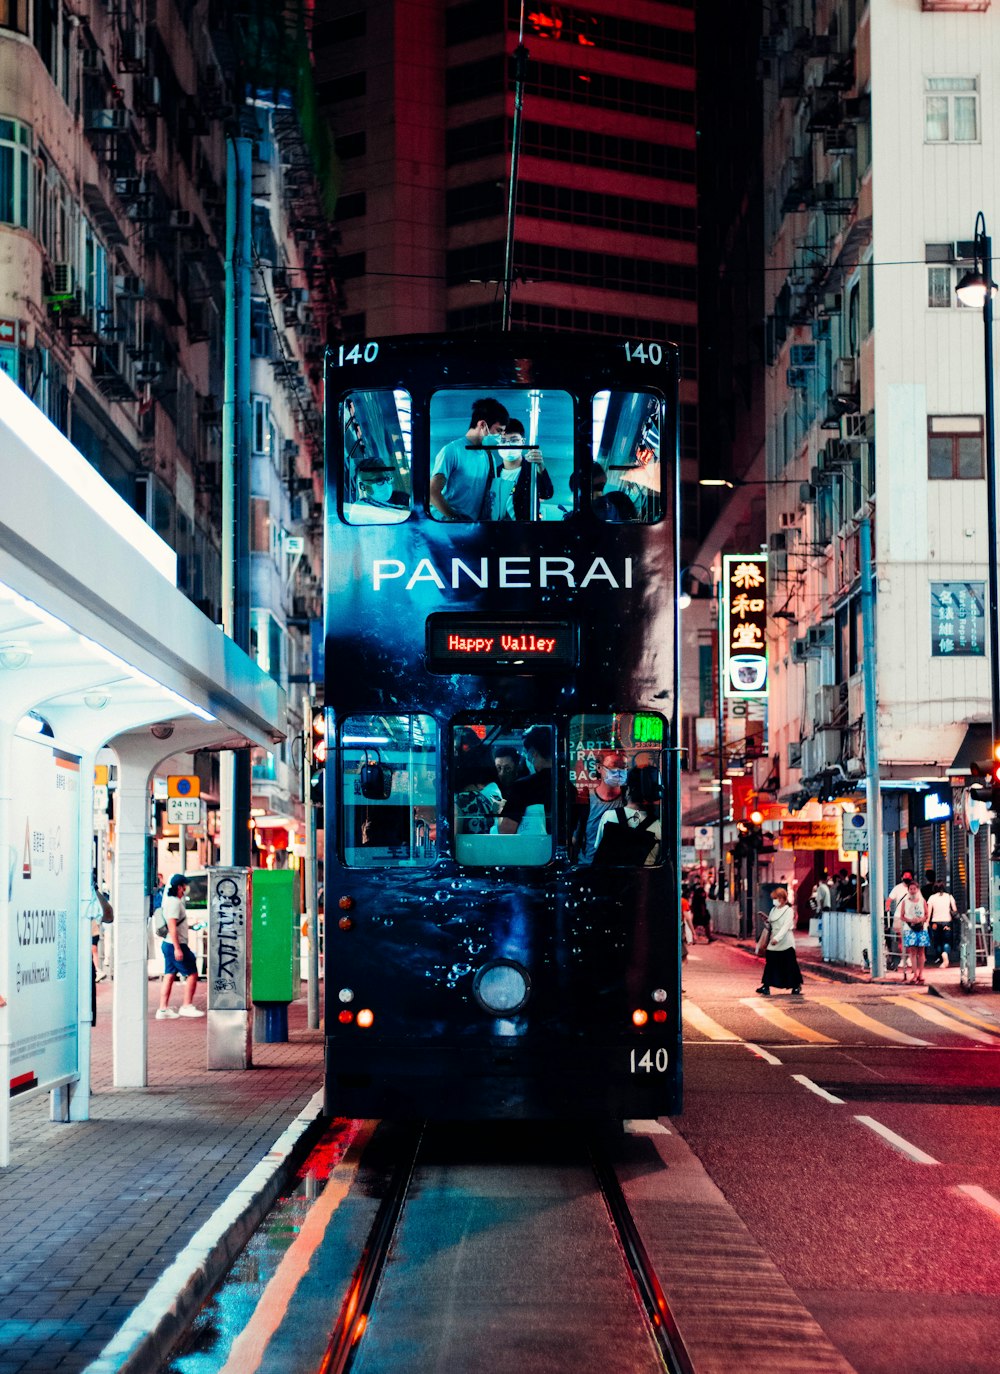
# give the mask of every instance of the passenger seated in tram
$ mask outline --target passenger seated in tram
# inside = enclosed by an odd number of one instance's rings
[[[457,761],[457,772],[455,790],[455,834],[486,834],[495,832],[497,818],[504,805],[504,798],[496,778],[496,772],[490,751],[482,746],[476,751],[461,755]]]
[[[445,444],[435,458],[431,469],[430,490],[431,513],[435,518],[452,521],[474,522],[488,518],[488,497],[495,468],[491,449],[497,448],[509,417],[506,408],[495,398],[479,398],[473,403],[469,428],[464,437]]]
[[[349,524],[389,524],[400,523],[408,518],[410,507],[410,495],[396,487],[397,470],[394,464],[376,457],[365,458],[359,462],[354,473],[357,495],[357,501],[345,503],[344,515]]]
[[[541,448],[526,446],[524,427],[520,420],[511,417],[507,422],[500,451],[503,465],[491,484],[489,494],[489,519],[494,520],[515,520],[526,521],[541,516],[531,510],[531,469],[536,471],[536,492],[539,501],[550,500],[554,494],[554,485],[545,468]]]
[[[622,804],[602,814],[598,826],[594,865],[649,866],[658,863],[661,847],[661,824],[657,816],[659,799],[661,791],[656,768],[648,766],[629,768]]]
[[[504,811],[498,823],[499,834],[551,834],[551,805],[553,750],[551,727],[537,724],[526,731],[523,741],[523,748],[530,772],[528,776],[518,779],[509,787]]]

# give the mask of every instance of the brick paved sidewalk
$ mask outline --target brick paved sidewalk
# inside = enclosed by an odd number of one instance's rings
[[[322,1084],[322,1032],[306,1030],[305,1000],[291,1004],[288,1044],[255,1045],[253,1070],[209,1072],[205,1067],[206,1021],[200,1020],[149,1021],[149,1088],[117,1090],[111,1087],[111,989],[106,982],[98,988],[98,1026],[93,1032],[93,1091],[90,1122],[75,1124],[50,1123],[48,1097],[15,1105],[12,1115],[12,1165],[0,1175],[0,1374],[81,1371],[95,1357],[202,1224],[265,1155]],[[149,982],[149,1005],[154,1010],[160,984]],[[196,1001],[204,1009],[203,984]]]

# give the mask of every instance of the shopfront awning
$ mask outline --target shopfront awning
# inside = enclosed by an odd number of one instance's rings
[[[991,722],[973,722],[967,726],[965,735],[950,767],[947,771],[953,773],[970,774],[973,764],[987,771],[991,763],[993,747]]]

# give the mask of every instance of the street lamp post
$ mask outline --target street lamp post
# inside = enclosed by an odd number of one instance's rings
[[[993,300],[998,288],[992,279],[991,240],[987,232],[984,214],[981,210],[977,216],[974,233],[974,266],[958,283],[956,293],[964,305],[982,308],[984,329],[985,414],[985,440],[987,495],[988,563],[989,594],[988,605],[990,648],[991,720],[991,762],[995,767],[997,746],[1000,741],[1000,603],[1000,575],[998,571],[997,507],[993,338]],[[989,909],[991,918],[995,915],[996,895],[1000,881],[997,857],[997,844],[994,838],[991,866]],[[975,946],[974,916],[970,943]]]
[[[702,583],[699,573],[705,574],[704,586],[712,586],[712,595],[716,598],[718,609],[715,631],[717,676],[716,707],[718,798],[718,820],[716,890],[718,900],[723,900],[723,876],[725,869],[724,833],[725,817],[724,785],[725,773],[724,746],[724,718],[721,658],[721,588],[715,581],[713,573],[701,564],[690,564],[681,570],[680,587],[678,602],[680,609],[684,609],[690,604],[691,598],[684,585],[685,574],[689,574],[697,583]]]

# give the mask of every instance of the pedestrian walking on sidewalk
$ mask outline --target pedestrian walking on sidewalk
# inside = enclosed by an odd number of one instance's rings
[[[170,880],[162,905],[162,914],[166,924],[167,933],[161,944],[165,968],[159,1004],[155,1019],[176,1019],[180,1017],[199,1018],[205,1014],[193,1005],[198,978],[196,958],[187,943],[187,913],[184,899],[188,885],[185,875],[174,875]],[[176,976],[185,978],[183,1003],[178,1011],[170,1007],[169,1001]]]
[[[885,900],[886,934],[893,933],[899,952],[899,966],[905,982],[906,975],[907,951],[903,942],[902,907],[902,899],[906,896],[909,884],[913,876],[910,870],[904,869],[900,880],[893,887]]]
[[[909,954],[914,975],[913,980],[914,984],[924,984],[923,974],[927,948],[931,945],[927,927],[928,921],[927,904],[921,892],[920,885],[913,878],[908,885],[906,896],[902,900],[899,907],[903,928],[904,952]],[[903,982],[907,981],[907,974],[904,966]]]
[[[691,921],[696,934],[700,929],[704,934],[707,942],[712,943],[714,938],[711,933],[711,917],[704,888],[700,881],[696,880],[693,884],[690,891],[690,901]]]
[[[788,901],[787,889],[779,885],[772,892],[773,907],[767,917],[757,947],[757,954],[764,954],[765,962],[761,984],[756,990],[760,996],[770,996],[771,987],[789,988],[793,996],[802,996],[802,977],[796,955],[794,937],[795,911]]]
[[[953,922],[957,915],[957,906],[953,895],[947,891],[945,881],[941,879],[935,882],[935,890],[927,901],[931,940],[934,951],[934,963],[948,968],[950,951],[954,946],[954,938]]]

